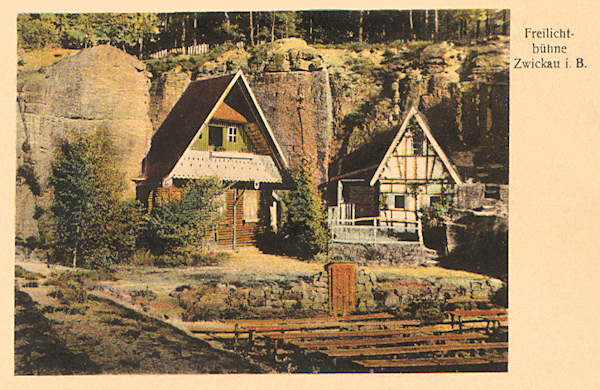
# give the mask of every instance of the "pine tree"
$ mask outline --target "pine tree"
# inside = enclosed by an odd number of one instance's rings
[[[57,155],[52,165],[51,185],[54,189],[52,210],[54,217],[54,247],[57,260],[79,266],[91,268],[103,267],[115,261],[121,256],[129,255],[134,250],[137,231],[141,221],[140,207],[132,202],[122,202],[121,195],[125,187],[124,176],[116,167],[114,161],[114,152],[109,138],[106,132],[100,131],[92,135],[78,137],[74,142],[65,141],[60,145]]]
[[[329,233],[327,227],[325,206],[313,183],[311,164],[307,159],[303,159],[293,176],[295,187],[289,195],[287,203],[287,216],[285,224],[283,228],[286,235],[288,235],[294,251],[301,257],[308,258],[312,257],[318,253],[326,250],[329,240]]]

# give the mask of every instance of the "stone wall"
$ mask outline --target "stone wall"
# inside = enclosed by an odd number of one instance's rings
[[[356,244],[332,243],[329,248],[329,253],[332,258],[338,257],[356,262],[360,266],[372,266],[376,265],[385,266],[406,266],[429,265],[437,255],[425,249],[418,243],[378,244]]]
[[[322,271],[309,278],[303,278],[287,281],[271,281],[240,286],[233,284],[217,283],[195,287],[183,286],[169,294],[178,300],[180,306],[186,311],[185,320],[199,320],[226,317],[242,318],[247,317],[302,317],[327,315],[328,307],[328,276],[326,271]],[[472,280],[466,279],[454,280],[450,283],[439,278],[433,280],[409,277],[391,280],[378,280],[375,274],[359,267],[356,278],[356,308],[359,313],[379,312],[389,310],[400,310],[413,303],[437,301],[442,304],[451,300],[486,300],[502,286],[501,282],[491,279]]]

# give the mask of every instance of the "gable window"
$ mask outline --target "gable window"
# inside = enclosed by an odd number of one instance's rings
[[[228,142],[235,143],[237,139],[237,128],[232,126],[228,127],[228,134],[227,139],[228,137]]]
[[[244,190],[243,204],[244,220],[246,222],[258,222],[259,197],[259,191],[255,190]]]
[[[423,154],[424,144],[424,139],[423,134],[419,132],[415,132],[413,135],[412,140],[413,151],[413,155],[420,156],[424,155]]]
[[[223,130],[221,127],[215,126],[209,126],[209,145],[217,147],[221,147],[223,144]]]
[[[395,195],[394,200],[394,207],[398,209],[404,209],[405,207],[405,196],[403,195]]]

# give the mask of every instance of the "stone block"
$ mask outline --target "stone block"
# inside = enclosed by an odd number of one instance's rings
[[[286,309],[292,309],[296,308],[298,304],[298,300],[288,299],[284,300],[283,301],[283,307]]]

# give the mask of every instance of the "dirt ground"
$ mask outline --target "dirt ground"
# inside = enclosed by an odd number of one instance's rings
[[[37,287],[23,287],[25,280],[16,280],[21,286],[15,293],[15,375],[107,374],[165,373],[170,374],[233,373],[262,373],[272,371],[267,367],[253,363],[235,354],[213,348],[203,341],[189,336],[183,332],[165,323],[97,298],[90,296],[85,303],[85,313],[41,312],[44,307],[56,305],[55,298],[48,296],[53,287],[42,285],[41,279]]]

